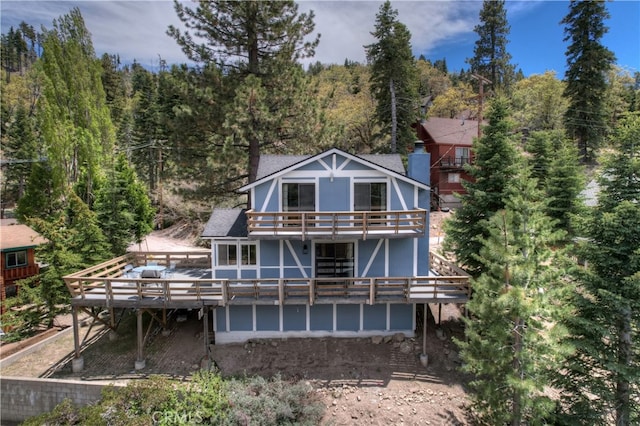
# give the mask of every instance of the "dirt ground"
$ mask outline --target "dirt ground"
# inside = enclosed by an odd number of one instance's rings
[[[324,338],[318,339],[276,339],[251,341],[247,343],[209,346],[213,363],[207,361],[202,324],[195,312],[180,312],[170,318],[167,331],[151,328],[145,349],[146,368],[136,371],[135,317],[130,312],[116,318],[121,322],[117,332],[107,331],[100,326],[91,327],[88,320],[81,329],[81,338],[91,342],[83,351],[85,367],[81,373],[72,373],[70,363],[73,352],[73,334],[68,332],[63,337],[8,366],[0,366],[0,376],[50,377],[98,381],[117,382],[160,374],[184,380],[201,367],[218,368],[224,376],[260,374],[266,376],[279,375],[284,378],[309,381],[327,406],[322,425],[463,425],[468,424],[465,407],[468,401],[465,388],[468,378],[457,370],[460,364],[456,347],[450,338],[463,336],[457,306],[445,305],[442,314],[442,324],[436,325],[433,315],[429,315],[426,349],[428,363],[425,368],[419,360],[423,350],[422,329],[418,330],[416,339],[399,335],[373,338],[349,339]],[[181,238],[172,238],[170,230],[153,232],[143,244],[142,250],[174,250],[192,248],[191,241]],[[448,214],[437,212],[431,215],[430,237],[439,237],[440,223]],[[69,322],[69,318],[60,318],[59,325],[63,327]]]

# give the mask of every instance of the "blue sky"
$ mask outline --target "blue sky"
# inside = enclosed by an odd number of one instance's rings
[[[79,7],[90,31],[97,54],[118,52],[123,62],[136,61],[152,68],[159,64],[159,56],[171,63],[186,63],[186,58],[173,40],[165,34],[168,24],[181,25],[174,12],[172,2],[167,0],[133,1],[94,0],[74,1],[56,1],[2,0],[0,26],[3,33],[23,20],[38,28],[42,25],[51,29],[53,19],[67,13],[74,6]],[[472,56],[476,34],[472,29],[478,24],[481,1],[435,1],[392,1],[392,6],[399,11],[399,20],[407,26],[412,34],[412,46],[416,56],[422,54],[433,60],[446,58],[449,70],[456,71],[467,67],[465,59]],[[508,49],[517,68],[521,68],[526,76],[553,70],[562,78],[566,67],[564,33],[564,26],[559,23],[568,12],[568,1],[506,1],[507,18],[511,27]],[[316,32],[321,34],[321,41],[315,57],[305,62],[342,63],[347,59],[365,62],[364,46],[375,40],[370,36],[381,1],[299,1],[301,13],[312,9],[315,13]],[[617,0],[606,4],[611,17],[606,23],[610,31],[602,41],[617,56],[617,64],[633,72],[640,70],[640,0],[628,1]]]

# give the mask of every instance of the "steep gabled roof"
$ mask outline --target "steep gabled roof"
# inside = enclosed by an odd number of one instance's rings
[[[217,209],[214,210],[201,235],[204,238],[224,237],[237,238],[247,237],[246,209]]]
[[[47,242],[48,240],[26,225],[20,224],[12,224],[14,225],[0,226],[0,250],[21,249],[31,248]]]
[[[429,136],[432,141],[438,144],[465,146],[472,146],[473,140],[478,135],[478,121],[472,120],[453,119],[436,117],[432,117],[422,123],[422,128]]]
[[[400,155],[396,154],[368,154],[359,156],[348,153],[337,148],[333,148],[312,156],[265,155],[260,157],[256,181],[240,188],[239,192],[245,192],[266,180],[276,178],[288,172],[304,166],[312,162],[335,153],[343,156],[372,168],[394,176],[426,189],[429,187],[422,183],[406,176],[404,167]]]

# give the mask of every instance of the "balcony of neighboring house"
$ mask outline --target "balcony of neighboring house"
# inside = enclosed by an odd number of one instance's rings
[[[382,238],[412,238],[424,236],[426,231],[427,221],[427,210],[418,208],[412,210],[390,211],[353,211],[343,212],[337,211],[261,212],[250,210],[246,211],[248,234],[249,239],[299,239],[303,240],[324,239],[353,239]]]
[[[441,170],[463,170],[464,166],[471,163],[471,158],[467,156],[445,156],[439,160],[438,164]]]

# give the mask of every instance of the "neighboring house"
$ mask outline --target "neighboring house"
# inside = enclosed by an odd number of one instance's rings
[[[433,117],[419,123],[416,130],[418,139],[422,140],[425,145],[425,150],[431,154],[430,172],[431,204],[433,208],[456,207],[460,205],[459,197],[455,194],[466,193],[461,183],[466,180],[470,182],[471,178],[464,170],[464,165],[473,162],[472,142],[478,133],[478,122],[473,120],[455,119]]]
[[[15,282],[19,280],[28,278],[39,273],[39,266],[35,260],[35,248],[39,245],[46,242],[46,239],[41,236],[28,226],[16,223],[15,220],[3,219],[0,225],[0,251],[1,255],[0,266],[2,281],[0,291],[0,300],[4,301],[6,297],[10,297],[16,295],[19,290]]]
[[[256,181],[241,188],[249,197],[251,209],[214,209],[201,237],[211,240],[213,279],[244,280],[251,292],[251,279],[263,286],[270,280],[288,280],[286,286],[274,286],[276,293],[278,288],[291,292],[297,279],[306,286],[311,281],[317,296],[309,301],[307,286],[299,299],[292,293],[268,301],[250,297],[245,304],[237,299],[215,310],[213,321],[216,344],[255,338],[330,336],[353,337],[391,334],[401,332],[413,337],[416,329],[416,307],[405,287],[397,284],[412,282],[412,278],[429,276],[428,216],[429,208],[429,155],[418,142],[414,151],[409,157],[407,174],[399,155],[353,155],[335,148],[313,156],[261,155]]]

